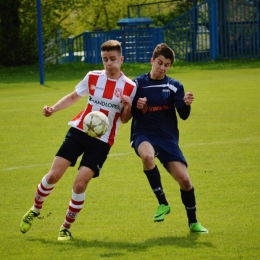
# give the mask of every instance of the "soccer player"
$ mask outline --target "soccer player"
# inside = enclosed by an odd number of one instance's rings
[[[154,222],[159,222],[164,220],[166,214],[170,213],[170,207],[164,193],[159,171],[155,163],[156,156],[165,168],[179,184],[181,198],[186,210],[190,232],[209,232],[197,221],[196,214],[196,206],[194,188],[191,182],[187,169],[187,163],[183,154],[179,147],[179,133],[177,125],[177,121],[176,110],[181,119],[185,120],[189,117],[194,96],[191,90],[185,94],[183,86],[180,82],[167,76],[166,73],[174,62],[175,56],[173,50],[165,44],[161,42],[154,50],[151,60],[152,67],[150,72],[137,77],[134,80],[137,86],[137,92],[132,104],[132,115],[133,113],[131,139],[133,148],[142,161],[144,172],[153,191],[157,198],[159,205],[154,216]],[[143,107],[142,111],[137,107]]]
[[[22,218],[20,225],[20,229],[22,233],[26,233],[31,227],[33,220],[40,215],[44,202],[53,190],[56,184],[61,178],[69,166],[74,166],[79,156],[82,156],[72,190],[72,196],[70,200],[64,221],[59,231],[58,240],[68,240],[72,239],[70,228],[83,206],[85,199],[85,192],[88,184],[92,178],[98,177],[103,165],[112,146],[120,124],[128,122],[131,117],[131,103],[136,91],[136,87],[135,83],[124,75],[120,70],[123,59],[121,46],[119,42],[114,40],[110,40],[101,44],[101,54],[104,70],[94,71],[88,72],[84,79],[77,84],[74,91],[60,99],[57,103],[52,106],[44,106],[43,111],[44,116],[48,117],[59,111],[72,105],[84,96],[88,95],[88,101],[85,109],[72,119],[69,123],[71,127],[67,133],[65,139],[57,152],[52,165],[49,171],[42,179],[37,187],[33,206]],[[99,138],[93,138],[87,135],[83,129],[83,119],[90,111],[100,111],[107,115],[109,120],[109,128],[107,132]]]

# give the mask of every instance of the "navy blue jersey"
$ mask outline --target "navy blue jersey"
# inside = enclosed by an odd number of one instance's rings
[[[178,125],[176,111],[183,120],[187,119],[190,113],[190,107],[185,104],[183,99],[185,94],[183,85],[178,81],[166,76],[161,80],[154,80],[149,77],[150,73],[147,73],[135,78],[134,81],[137,86],[137,92],[132,104],[132,112],[133,116],[131,134],[131,141],[137,136],[143,134],[147,135],[153,138],[160,139],[161,144],[177,144],[178,146],[179,136]],[[147,97],[147,103],[143,110],[136,109],[136,103],[139,98],[143,98]]]

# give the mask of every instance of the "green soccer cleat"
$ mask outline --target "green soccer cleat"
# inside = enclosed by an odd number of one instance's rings
[[[26,233],[31,227],[33,220],[40,215],[40,212],[34,210],[33,206],[23,217],[20,223],[20,230],[22,233]]]
[[[200,233],[208,233],[208,230],[202,226],[199,222],[195,223],[191,223],[190,226],[190,230],[191,232]]]
[[[58,239],[60,241],[65,241],[73,239],[72,236],[71,232],[67,229],[65,227],[61,227],[59,232]]]
[[[157,211],[154,216],[154,222],[159,222],[164,221],[165,215],[170,213],[170,206],[162,204],[160,204],[157,209]]]

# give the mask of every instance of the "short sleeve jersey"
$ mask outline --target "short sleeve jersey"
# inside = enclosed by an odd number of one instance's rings
[[[176,108],[180,108],[184,106],[184,102],[183,99],[185,94],[182,84],[178,81],[166,76],[161,80],[152,80],[149,73],[137,77],[134,80],[137,86],[137,92],[132,107],[133,111],[132,134],[132,140],[136,135],[144,134],[159,139],[163,143],[168,143],[178,144],[179,139],[178,122],[177,124]],[[137,99],[147,97],[147,103],[143,110],[139,110],[135,109]]]
[[[83,111],[82,111],[69,122],[69,125],[83,131],[83,119],[89,112],[94,111],[100,111],[104,113],[108,117],[109,121],[109,127],[107,132],[103,136],[99,137],[100,140],[107,143],[112,146],[120,124],[121,122],[120,115],[123,108],[120,98],[121,95],[128,95],[133,101],[136,91],[136,85],[133,81],[128,78],[121,72],[121,76],[116,80],[108,78],[104,69],[99,71],[92,71],[88,73],[85,77],[75,88],[76,91],[79,96],[84,96],[88,95],[88,100],[87,105]]]

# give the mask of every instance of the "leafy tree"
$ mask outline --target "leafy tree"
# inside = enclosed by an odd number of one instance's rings
[[[85,31],[102,30],[110,30],[116,28],[118,20],[127,17],[128,6],[140,4],[152,3],[155,1],[147,0],[55,0],[41,0],[42,11],[44,56],[45,62],[49,61],[53,62],[58,52],[57,43],[57,39],[71,36],[75,36]],[[38,59],[38,54],[36,0],[0,0],[0,64],[6,66],[15,66],[36,63]],[[155,20],[157,26],[163,25],[189,9],[192,5],[193,0],[173,0],[173,4],[170,3],[170,8],[165,9],[171,12],[153,16],[152,14],[157,13],[156,8],[146,10],[146,6],[141,8],[146,11],[146,16],[151,17]]]
[[[117,28],[117,24],[118,20],[128,17],[128,9],[129,9],[131,17],[138,17],[138,9],[140,12],[140,17],[149,17],[153,19],[155,23],[155,26],[162,26],[191,9],[194,3],[202,2],[202,0],[172,0],[172,2],[166,2],[162,1],[158,6],[159,1],[137,0],[127,0],[123,1],[119,0],[89,0],[87,5],[73,14],[74,15],[70,17],[71,21],[71,25],[66,25],[67,30],[71,32],[72,35],[77,35],[85,31],[92,31],[96,29],[109,30]],[[158,13],[158,8],[160,10]]]
[[[166,13],[161,13],[152,15],[152,19],[154,20],[156,26],[163,26],[180,16],[191,9],[193,6],[193,5],[203,1],[204,0],[185,0],[187,1],[181,0],[174,0],[172,6]]]
[[[28,0],[0,0],[0,64],[6,66],[17,66],[19,65],[36,63],[38,59],[37,24],[36,1]],[[83,5],[88,4],[89,1],[85,0],[42,0],[42,18],[43,30],[44,52],[45,59],[55,56],[56,47],[55,42],[59,29],[63,35],[67,36],[71,33],[66,30],[66,26],[62,26],[66,21],[67,18],[76,10],[82,8]]]
[[[127,6],[131,4],[137,4],[141,1],[135,0],[124,0],[126,1],[118,0],[89,0],[87,5],[80,9],[75,12],[73,17],[71,17],[72,22],[71,26],[67,27],[67,30],[71,32],[73,35],[77,35],[85,31],[92,31],[97,29],[101,29],[106,31],[113,29],[117,27],[117,22],[121,19],[127,17]],[[142,2],[146,2],[145,0]]]

